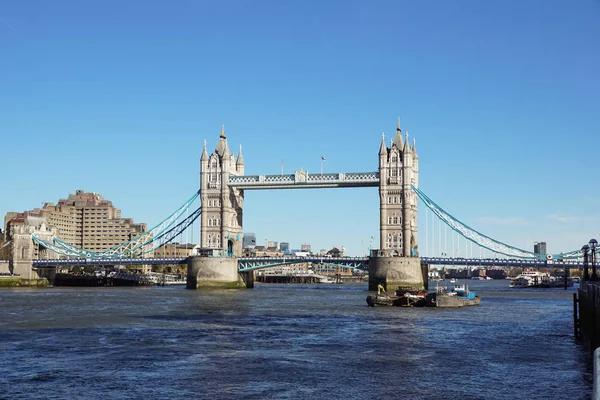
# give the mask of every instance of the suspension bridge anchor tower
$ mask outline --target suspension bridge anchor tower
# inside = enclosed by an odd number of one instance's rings
[[[205,140],[201,160],[200,183],[201,215],[201,255],[188,258],[187,288],[194,289],[202,287],[252,287],[253,279],[253,273],[247,273],[243,276],[238,273],[237,262],[242,253],[242,224],[244,192],[240,189],[232,188],[228,185],[230,176],[244,176],[244,164],[241,148],[237,158],[230,152],[223,126],[215,151],[209,157]]]
[[[407,131],[403,139],[399,120],[396,135],[390,143],[390,147],[386,147],[384,134],[382,140],[379,152],[379,177],[380,213],[380,249],[372,250],[369,259],[369,290],[377,290],[377,286],[381,284],[389,291],[395,290],[397,286],[411,286],[421,289],[426,285],[427,274],[422,267],[418,251],[417,206],[418,198],[415,192],[411,189],[411,184],[418,188],[418,158],[415,141],[410,145]]]
[[[54,268],[46,269],[39,269],[35,270],[33,267],[33,260],[40,259],[51,259],[58,258],[57,254],[50,251],[39,244],[35,243],[32,238],[33,235],[48,242],[52,242],[57,233],[56,228],[47,224],[45,217],[41,217],[27,216],[24,220],[11,226],[11,258],[9,262],[9,269],[13,275],[19,276],[23,284],[28,285],[40,285],[45,286],[48,281],[53,282],[55,273]]]

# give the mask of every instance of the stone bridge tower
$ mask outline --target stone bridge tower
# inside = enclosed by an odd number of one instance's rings
[[[403,138],[399,119],[395,136],[390,143],[390,148],[386,147],[383,135],[379,153],[379,162],[380,184],[379,188],[380,202],[380,249],[384,251],[386,255],[410,257],[418,255],[417,205],[418,199],[416,194],[411,190],[411,184],[418,188],[418,156],[416,150],[416,143],[411,147],[409,143],[408,134]]]
[[[37,271],[33,270],[33,260],[42,259],[53,259],[58,258],[58,254],[51,251],[36,243],[32,239],[32,234],[44,241],[52,243],[57,233],[56,228],[47,224],[45,217],[27,216],[23,220],[11,221],[10,236],[12,251],[12,256],[9,264],[9,268],[13,274],[18,275],[24,280],[34,280],[42,277]]]
[[[238,274],[237,260],[242,254],[242,224],[244,195],[243,190],[232,188],[228,185],[229,177],[244,175],[244,164],[241,148],[237,158],[230,152],[223,126],[215,151],[208,155],[205,140],[201,159],[200,182],[201,218],[201,255],[192,256],[187,259],[187,289],[197,289],[201,287],[218,287],[222,288],[253,287],[253,273]]]
[[[230,188],[227,184],[231,175],[244,175],[244,163],[241,148],[237,158],[230,152],[223,126],[215,151],[208,156],[205,140],[201,160],[200,184],[201,212],[201,247],[207,249],[219,249],[226,255],[240,257],[242,253],[242,236],[243,206],[244,194],[242,190]]]
[[[410,145],[407,131],[403,138],[399,119],[396,134],[387,148],[383,134],[379,152],[379,166],[380,224],[380,248],[372,253],[369,259],[369,290],[377,290],[377,286],[381,284],[385,286],[387,290],[394,290],[398,286],[411,286],[422,288],[427,279],[422,270],[418,250],[418,242],[417,211],[418,198],[411,188],[411,184],[418,188],[418,158],[415,141]]]

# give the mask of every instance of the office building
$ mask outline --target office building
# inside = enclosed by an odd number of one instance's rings
[[[256,235],[257,234],[248,232],[243,234],[242,245],[243,248],[248,248],[257,246],[256,245]]]
[[[39,217],[44,218],[48,226],[54,226],[57,230],[57,238],[63,241],[91,252],[101,252],[127,242],[147,231],[147,224],[135,224],[131,218],[121,218],[121,210],[114,207],[111,201],[106,200],[99,194],[77,190],[75,194],[69,194],[68,198],[59,200],[56,205],[52,203],[45,203],[43,207],[21,213],[11,212],[5,216],[5,232],[10,236],[11,224],[18,223],[28,217]],[[152,252],[143,254],[147,257],[152,257]],[[146,248],[140,251],[147,252]]]
[[[311,253],[311,245],[306,243],[305,244],[301,244],[301,251],[304,252]]]
[[[546,242],[534,242],[534,253],[538,255],[546,255],[547,253],[547,249]]]

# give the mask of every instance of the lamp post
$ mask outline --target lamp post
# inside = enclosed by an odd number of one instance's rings
[[[589,281],[590,277],[588,267],[588,257],[590,248],[587,244],[582,247],[583,257],[584,274],[583,279],[585,281]]]
[[[596,273],[596,248],[598,244],[597,240],[595,239],[590,239],[589,244],[589,245],[591,252],[592,275],[590,279],[592,281],[598,281],[598,277]]]

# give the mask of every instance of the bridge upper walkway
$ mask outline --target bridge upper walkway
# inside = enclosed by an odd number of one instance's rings
[[[241,176],[229,176],[228,186],[245,190],[301,188],[327,188],[350,187],[378,187],[380,180],[378,172],[355,173],[339,173],[309,174],[301,171],[294,174]]]

